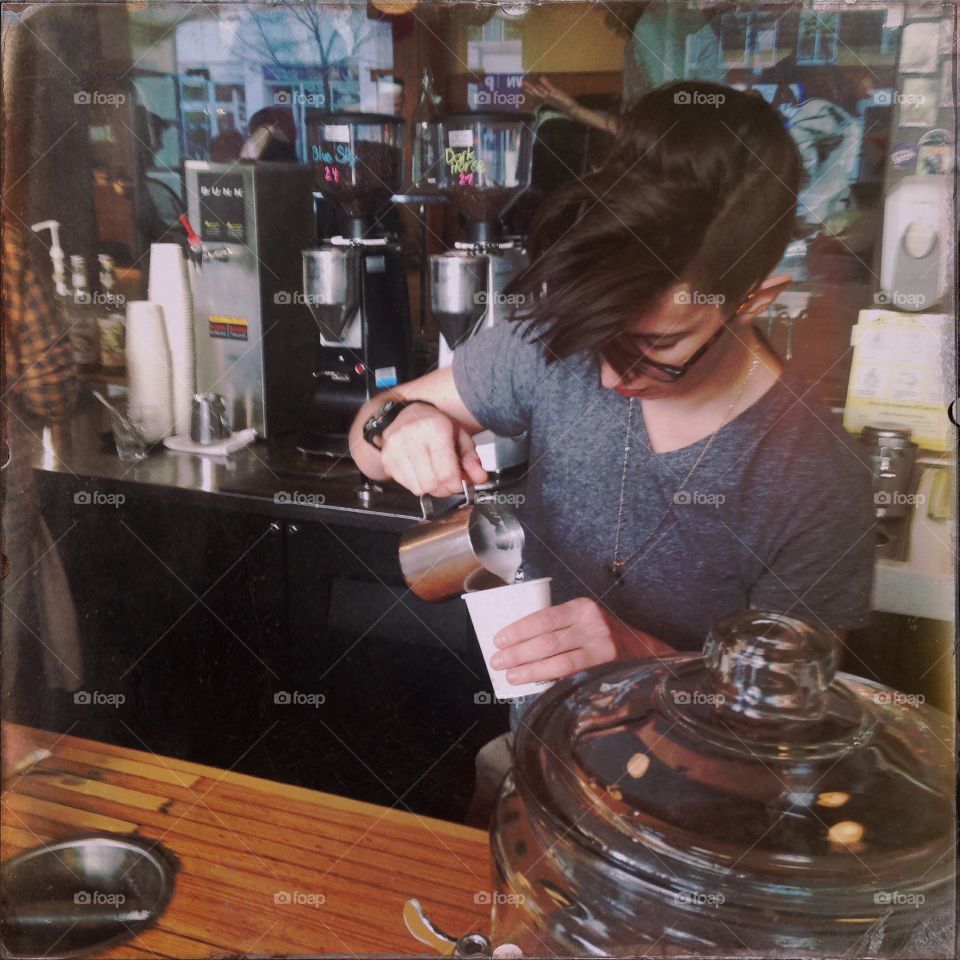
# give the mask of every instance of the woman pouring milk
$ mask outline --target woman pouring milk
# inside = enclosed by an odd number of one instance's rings
[[[707,83],[681,82],[648,92],[625,113],[607,163],[549,199],[534,221],[529,242],[532,265],[513,284],[524,305],[518,320],[483,330],[456,348],[453,364],[374,397],[358,413],[351,434],[351,454],[368,478],[394,480],[414,493],[446,496],[486,479],[471,437],[482,430],[530,436],[524,571],[528,579],[551,575],[554,605],[502,629],[493,663],[513,684],[555,679],[614,659],[669,655],[678,650],[700,650],[711,620],[750,606],[799,617],[839,637],[864,624],[869,610],[873,548],[870,473],[827,409],[782,363],[751,325],[791,280],[771,274],[791,236],[801,164],[777,111],[755,96]],[[365,440],[362,426],[392,400],[386,427]]]

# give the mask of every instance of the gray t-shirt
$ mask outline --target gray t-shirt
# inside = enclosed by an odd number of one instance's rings
[[[863,626],[869,611],[874,550],[870,471],[851,440],[807,385],[786,372],[768,392],[719,431],[712,446],[679,496],[676,491],[708,441],[658,455],[650,451],[640,401],[634,401],[633,433],[624,490],[621,559],[643,547],[623,572],[623,583],[615,586],[607,567],[614,555],[628,418],[628,400],[600,385],[598,363],[582,355],[547,366],[540,346],[522,339],[520,325],[509,323],[484,330],[456,349],[453,365],[455,385],[469,410],[483,426],[506,436],[528,430],[531,444],[526,499],[520,514],[527,536],[524,564],[526,577],[552,576],[554,603],[584,596],[596,599],[622,620],[681,650],[700,650],[711,621],[722,614],[750,607],[791,615],[823,627],[847,629]]]

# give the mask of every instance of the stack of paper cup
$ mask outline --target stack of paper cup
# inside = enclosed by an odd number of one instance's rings
[[[489,589],[481,589],[463,594],[493,687],[495,696],[502,699],[518,697],[539,693],[551,686],[554,681],[541,681],[518,684],[509,683],[506,678],[506,671],[493,669],[489,662],[499,649],[493,643],[494,636],[505,627],[528,615],[549,607],[551,603],[551,577],[520,582]]]
[[[146,301],[127,302],[126,317],[126,352],[129,382],[129,416],[141,425],[145,437],[150,443],[160,440],[174,433],[172,366],[162,308],[157,304]]]
[[[192,398],[195,392],[195,378],[194,315],[187,265],[180,246],[175,243],[153,243],[150,252],[148,295],[149,301],[162,306],[172,364],[175,434],[189,433]]]

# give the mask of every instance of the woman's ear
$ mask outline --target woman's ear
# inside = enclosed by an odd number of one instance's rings
[[[759,315],[763,314],[777,298],[792,282],[792,275],[771,275],[758,284],[746,297],[734,315],[736,323],[743,325],[749,325]]]

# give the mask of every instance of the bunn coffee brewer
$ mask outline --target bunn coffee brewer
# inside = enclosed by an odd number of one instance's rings
[[[505,236],[500,217],[530,182],[533,138],[533,117],[518,113],[477,112],[444,115],[437,122],[441,158],[439,186],[466,221],[466,240],[455,243],[453,249],[430,257],[431,310],[440,332],[439,366],[449,366],[455,347],[483,328],[508,320],[517,304],[504,291],[510,281],[529,264],[521,238]],[[501,437],[486,430],[474,438],[480,458],[493,483],[512,479],[528,460],[527,436]]]
[[[222,394],[233,430],[254,428],[260,437],[274,441],[297,434],[312,390],[317,334],[299,295],[301,250],[312,243],[316,234],[312,194],[313,172],[309,166],[290,163],[247,163],[219,164],[189,160],[184,164],[189,223],[196,232],[191,241],[191,286],[194,306],[197,392]]]
[[[403,166],[403,121],[392,116],[371,114],[315,114],[307,120],[307,150],[314,177],[314,191],[338,211],[341,233],[302,250],[302,293],[319,333],[319,343],[314,353],[314,386],[305,416],[300,444],[303,451],[334,456],[348,456],[348,432],[357,410],[372,395],[409,378],[410,335],[408,290],[402,252],[378,220],[388,209],[393,195],[399,190]]]

